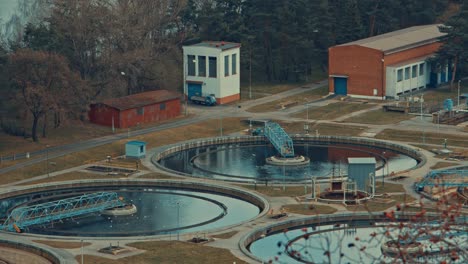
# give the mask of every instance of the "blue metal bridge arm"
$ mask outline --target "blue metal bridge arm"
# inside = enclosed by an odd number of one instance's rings
[[[40,204],[17,208],[12,211],[5,222],[0,228],[0,229],[14,231],[15,229],[14,225],[20,228],[24,228],[29,226],[43,224],[58,220],[101,211],[106,209],[124,205],[115,192],[99,192],[101,193],[86,194],[79,196]]]
[[[272,122],[266,122],[265,125],[265,129],[264,134],[269,140],[282,157],[295,157],[293,142],[289,135],[283,130],[279,124]]]

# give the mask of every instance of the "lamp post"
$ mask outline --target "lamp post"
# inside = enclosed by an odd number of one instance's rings
[[[384,185],[385,173],[385,166],[387,166],[387,160],[385,156],[386,152],[385,151],[381,154],[383,154],[384,164],[383,168],[382,169],[382,189],[384,189]],[[387,174],[388,172],[388,166],[387,168]]]
[[[423,117],[423,99],[424,101],[423,96],[423,94],[421,94],[420,103],[420,116],[421,114],[420,118],[422,121]]]
[[[458,91],[457,95],[458,93],[457,100],[457,107],[459,110],[460,104],[460,88],[461,80],[459,80],[458,83]]]
[[[47,177],[49,177],[49,173],[48,164],[49,163],[48,160],[48,150],[50,146],[48,145],[46,145],[46,167]]]
[[[249,55],[249,99],[252,99],[252,65],[251,61],[252,63],[251,52],[251,48],[250,46]]]
[[[180,225],[180,214],[179,212],[180,204],[181,203],[177,202],[177,240],[179,240],[179,232],[180,230],[179,231]]]
[[[285,166],[283,163],[283,193],[285,190]]]
[[[81,264],[84,264],[84,260],[83,249],[83,240],[81,240]]]

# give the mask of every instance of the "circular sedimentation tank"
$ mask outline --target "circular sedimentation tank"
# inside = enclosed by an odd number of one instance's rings
[[[260,262],[285,263],[394,263],[404,258],[407,263],[439,263],[444,260],[449,260],[453,263],[466,263],[467,259],[466,250],[468,250],[468,238],[466,234],[466,227],[461,223],[451,223],[450,231],[444,232],[439,229],[435,215],[430,221],[426,218],[415,222],[410,219],[413,215],[402,216],[395,219],[388,219],[381,215],[371,215],[367,214],[353,214],[333,216],[325,216],[287,221],[253,231],[241,240],[239,246],[248,256]],[[427,224],[434,220],[433,224]]]
[[[5,216],[15,208],[57,201],[86,193],[100,192],[104,191],[115,192],[137,208],[128,207],[123,215],[112,210],[114,214],[99,212],[62,219],[54,222],[36,225],[25,228],[23,232],[36,234],[66,236],[91,237],[120,237],[143,236],[190,233],[195,232],[206,232],[240,224],[255,218],[264,212],[268,206],[265,200],[260,197],[235,188],[223,187],[191,182],[138,180],[129,180],[125,181],[94,181],[65,183],[57,185],[49,185],[0,194],[0,213]]]
[[[170,172],[181,175],[229,181],[256,182],[271,181],[296,183],[310,181],[312,177],[319,178],[328,178],[332,176],[342,176],[347,174],[347,159],[351,157],[374,157],[377,162],[376,176],[412,169],[423,163],[424,157],[416,150],[409,147],[378,140],[346,137],[329,137],[293,136],[295,152],[298,156],[302,156],[306,162],[300,166],[286,166],[286,164],[268,164],[267,160],[278,153],[263,137],[228,137],[208,139],[186,142],[165,148],[154,155],[151,160],[157,167]]]

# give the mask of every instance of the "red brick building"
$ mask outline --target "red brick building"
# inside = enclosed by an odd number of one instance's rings
[[[329,48],[329,92],[337,94],[363,98],[377,99],[394,98],[419,89],[424,88],[428,85],[433,86],[447,82],[450,78],[450,62],[437,69],[426,60],[437,51],[441,44],[437,39],[444,34],[439,32],[438,25],[425,25],[412,27],[336,46]]]
[[[148,92],[140,93],[118,98],[109,99],[99,103],[93,104],[90,107],[89,116],[90,122],[106,126],[112,126],[118,128],[126,128],[135,126],[138,124],[150,123],[170,119],[179,116],[181,112],[181,106],[180,101],[181,95],[177,93],[166,90],[158,90]]]

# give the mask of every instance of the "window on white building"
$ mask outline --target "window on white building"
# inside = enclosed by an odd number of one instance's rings
[[[215,57],[209,57],[209,77],[217,78],[217,58]]]
[[[417,65],[413,65],[415,66],[412,66],[412,78],[414,78],[418,76],[417,73],[418,68]]]
[[[420,76],[424,75],[424,71],[425,65],[424,63],[420,64],[419,65],[419,76]]]
[[[232,75],[238,74],[237,73],[237,54],[233,54],[232,57]]]
[[[410,67],[406,67],[405,70],[405,80],[408,80],[410,77]]]
[[[229,76],[229,55],[226,55],[224,58],[224,72],[225,76]]]
[[[401,82],[403,79],[403,69],[399,69],[397,72],[397,82]]]
[[[190,76],[195,76],[195,55],[187,55],[187,62],[188,68],[187,75]]]
[[[205,77],[206,75],[206,56],[198,56],[198,76]]]

